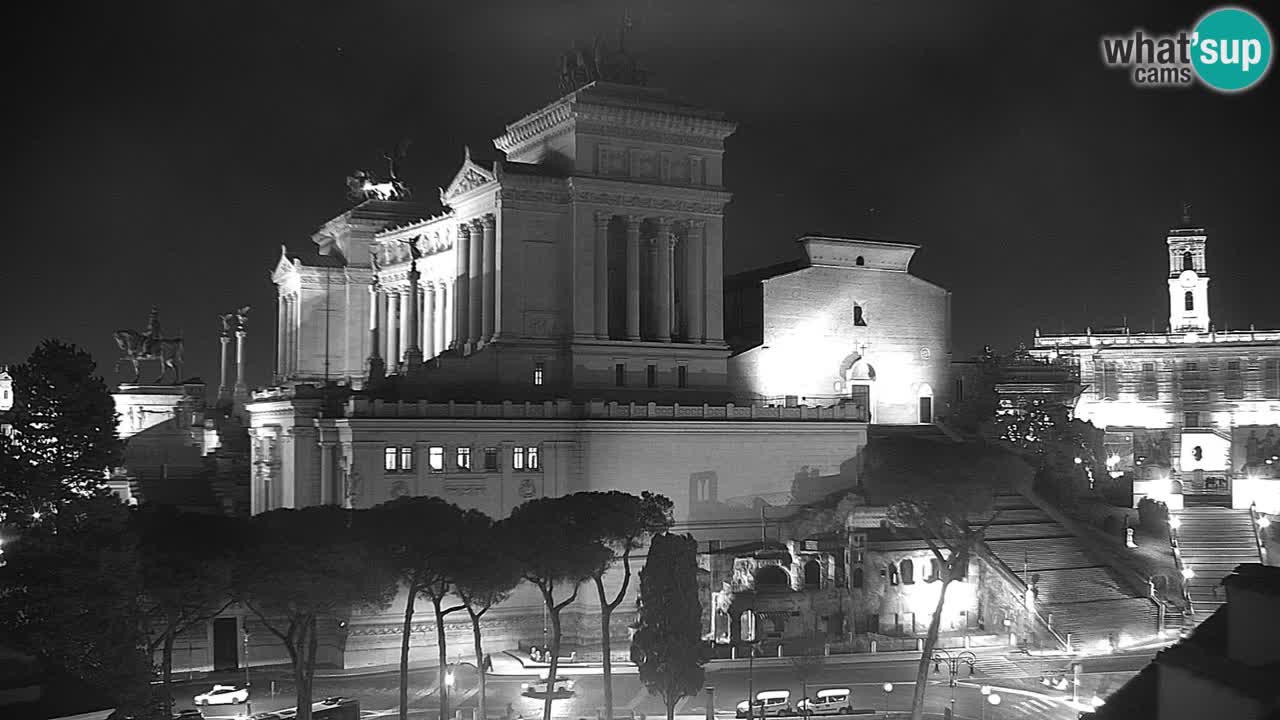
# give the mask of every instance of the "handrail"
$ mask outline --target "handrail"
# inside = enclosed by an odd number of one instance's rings
[[[1019,604],[1026,610],[1025,593],[1028,588],[1027,583],[987,546],[985,540],[976,543],[975,548],[981,556],[985,559],[1006,579],[1022,589],[1025,597],[1019,598]],[[1029,609],[1031,613],[1059,644],[1063,649],[1070,650],[1069,642],[1054,629],[1051,623],[1039,610],[1038,606],[1034,606]]]
[[[1265,546],[1262,539],[1262,528],[1258,525],[1260,513],[1257,510],[1256,501],[1252,501],[1250,507],[1250,516],[1253,533],[1259,556],[1259,562],[1265,564],[1266,560],[1265,553]]]

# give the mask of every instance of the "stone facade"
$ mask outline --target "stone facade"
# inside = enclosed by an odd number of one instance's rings
[[[1076,416],[1106,431],[1108,469],[1115,473],[1131,473],[1134,479],[1134,503],[1148,496],[1180,507],[1187,498],[1244,508],[1255,502],[1266,512],[1280,512],[1280,477],[1276,471],[1280,452],[1280,330],[1218,330],[1209,320],[1208,276],[1204,249],[1208,236],[1202,228],[1185,226],[1172,229],[1168,235],[1170,327],[1165,333],[1134,333],[1126,329],[1077,335],[1037,335],[1032,353],[1043,359],[1074,364],[1086,388],[1076,406]]]
[[[731,381],[739,395],[766,402],[843,403],[862,408],[871,422],[890,424],[932,423],[949,390],[950,346],[950,292],[910,274],[908,266],[918,246],[891,242],[812,236],[799,239],[806,259],[729,278],[727,303],[734,356],[730,362]]]

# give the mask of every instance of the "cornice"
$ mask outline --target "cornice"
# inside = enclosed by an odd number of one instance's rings
[[[678,214],[695,214],[719,217],[723,215],[724,206],[732,199],[732,194],[726,191],[698,188],[675,187],[590,178],[575,177],[569,181],[574,202],[598,204],[613,208],[628,208],[646,211],[657,211]]]

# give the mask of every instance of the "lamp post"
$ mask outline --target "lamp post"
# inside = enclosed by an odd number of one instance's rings
[[[885,713],[888,714],[889,710],[889,698],[895,686],[890,682],[885,682],[882,687],[882,689],[885,695]]]
[[[747,720],[753,720],[755,699],[753,679],[754,658],[757,653],[760,640],[747,641],[747,648],[749,656],[748,689],[748,711]]]
[[[980,686],[980,691],[982,698],[980,702],[980,710],[981,720],[985,720],[985,707],[990,698],[992,691],[991,687],[987,685]]]
[[[957,683],[957,676],[961,665],[967,665],[969,669],[969,676],[972,676],[976,657],[971,651],[964,651],[954,655],[943,648],[942,650],[935,650],[931,658],[934,665],[934,673],[939,673],[943,662],[947,665],[949,676],[949,686],[951,690],[950,704],[945,715],[949,718],[954,716],[955,690]]]
[[[251,702],[251,698],[249,648],[250,634],[246,628],[242,630],[244,646],[245,680],[246,697],[245,704],[245,717],[252,717]]]

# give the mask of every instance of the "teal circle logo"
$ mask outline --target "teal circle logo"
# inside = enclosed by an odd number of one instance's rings
[[[1272,39],[1266,24],[1253,13],[1237,7],[1224,7],[1209,12],[1194,26],[1192,64],[1201,81],[1214,90],[1230,93],[1246,90],[1261,81],[1268,71],[1272,56]]]

